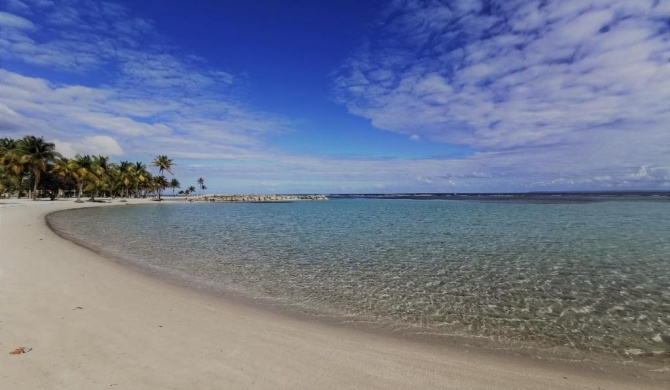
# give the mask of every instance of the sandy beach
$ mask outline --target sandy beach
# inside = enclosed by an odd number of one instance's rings
[[[437,345],[300,319],[181,287],[130,269],[59,237],[46,226],[44,218],[49,213],[70,208],[94,206],[67,200],[52,201],[0,200],[0,388],[17,389],[407,389],[664,389],[670,382],[668,373],[615,372],[536,360],[526,357]],[[23,346],[29,352],[15,355],[9,352]],[[124,207],[118,201],[97,207]]]

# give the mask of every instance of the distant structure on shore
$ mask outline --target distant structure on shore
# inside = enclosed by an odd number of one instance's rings
[[[205,196],[192,197],[187,200],[191,201],[216,202],[281,202],[304,201],[323,201],[329,199],[324,195],[209,195]]]

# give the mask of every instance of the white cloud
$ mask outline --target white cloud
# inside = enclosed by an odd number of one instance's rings
[[[71,158],[78,154],[104,155],[109,156],[121,156],[124,152],[117,142],[112,137],[106,136],[92,136],[83,138],[81,141],[75,142],[69,142],[57,140],[53,140],[58,151],[66,157]]]
[[[21,125],[26,119],[13,110],[6,105],[0,103],[0,129],[15,130],[20,129]]]
[[[269,146],[265,139],[290,129],[291,121],[255,110],[230,98],[231,92],[246,76],[208,67],[207,60],[166,46],[150,21],[133,15],[129,8],[108,2],[48,2],[5,0],[1,23],[4,27],[0,36],[0,50],[11,61],[70,76],[90,80],[105,76],[103,82],[84,85],[56,82],[54,78],[0,69],[0,136],[20,137],[31,132],[56,141],[58,150],[69,156],[79,153],[150,157],[158,153],[179,159],[177,173],[208,178],[208,187],[241,192],[270,192],[491,191],[567,188],[664,188],[668,187],[670,136],[664,125],[670,118],[670,90],[664,87],[670,79],[670,53],[666,20],[670,13],[655,6],[664,2],[494,1],[489,15],[480,1],[458,1],[443,7],[436,2],[394,1],[386,11],[379,36],[346,64],[337,81],[340,101],[354,114],[367,118],[377,127],[406,135],[408,140],[448,142],[469,146],[478,152],[463,158],[389,159],[328,157],[290,154]]]
[[[11,28],[29,30],[33,29],[35,27],[33,23],[29,20],[22,17],[11,14],[6,12],[0,11],[0,26],[4,29]]]
[[[126,7],[114,2],[77,0],[56,3],[28,0],[29,7],[17,1],[12,1],[7,8],[13,12],[0,12],[0,25],[15,27],[10,29],[5,28],[0,36],[0,48],[7,59],[14,60],[67,72],[86,73],[113,70],[121,76],[114,82],[151,94],[159,91],[163,95],[176,92],[200,93],[203,88],[215,89],[225,85],[229,86],[235,82],[236,76],[222,69],[212,69],[200,57],[180,53],[178,49],[164,45],[164,39],[154,30],[153,21],[136,16]]]
[[[670,147],[670,54],[670,9],[665,1],[475,1],[448,3],[423,1],[393,2],[379,23],[378,37],[347,61],[336,80],[339,101],[354,114],[368,119],[378,128],[435,141],[466,145],[482,152],[476,160],[494,170],[493,162],[504,156],[504,161],[527,165],[507,166],[508,172],[518,172],[517,180],[524,183],[525,172],[541,172],[548,177],[558,172],[567,178],[563,184],[573,184],[602,170],[624,171],[649,164],[670,163],[667,151]]]
[[[166,40],[154,30],[153,22],[133,15],[130,9],[116,3],[103,1],[91,3],[84,0],[54,3],[29,0],[26,5],[17,0],[8,1],[2,21],[32,29],[4,29],[0,37],[0,49],[12,62],[29,64],[46,69],[51,73],[61,74],[99,81],[88,85],[65,84],[42,78],[0,68],[0,109],[9,114],[0,118],[0,134],[17,137],[32,133],[60,140],[63,146],[78,152],[92,135],[114,137],[115,144],[91,144],[97,149],[117,153],[121,150],[136,155],[160,153],[192,158],[247,158],[254,153],[250,148],[259,146],[266,134],[286,131],[288,120],[255,110],[230,98],[236,82],[244,77],[208,67],[207,61],[196,56],[182,54],[178,49],[164,45]]]
[[[601,189],[663,189],[670,188],[670,166],[643,166],[641,167],[632,169],[626,172],[622,172],[614,176],[608,175],[571,179],[569,180],[562,177],[556,178],[552,180],[544,180],[533,183],[537,187],[551,187],[555,188],[568,186],[589,187],[596,186]]]
[[[96,88],[77,86],[55,85],[43,79],[28,77],[0,69],[0,112],[8,113],[0,118],[0,133],[5,133],[9,136],[21,136],[27,133],[35,133],[74,144],[80,144],[80,140],[97,133],[115,137],[127,152],[138,154],[166,153],[176,157],[205,159],[220,158],[237,158],[246,159],[258,153],[249,148],[259,148],[266,134],[280,132],[287,128],[286,121],[275,116],[253,111],[235,103],[219,99],[214,95],[184,98],[165,96],[142,99],[135,97],[133,90],[110,87]]]

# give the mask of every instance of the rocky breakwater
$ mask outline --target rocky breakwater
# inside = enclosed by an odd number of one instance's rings
[[[318,201],[329,200],[325,195],[207,195],[205,196],[201,196],[189,198],[189,201],[220,202],[281,202],[304,201]]]

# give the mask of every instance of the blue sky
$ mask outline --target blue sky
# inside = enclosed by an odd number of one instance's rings
[[[202,176],[213,193],[365,192],[449,192],[640,189],[670,189],[670,1],[623,0],[499,1],[214,1],[168,2],[164,1],[0,0],[0,137],[37,134],[55,142],[64,155],[80,153],[108,154],[114,159],[150,161],[156,154],[166,154],[176,161],[175,175],[187,186]]]

